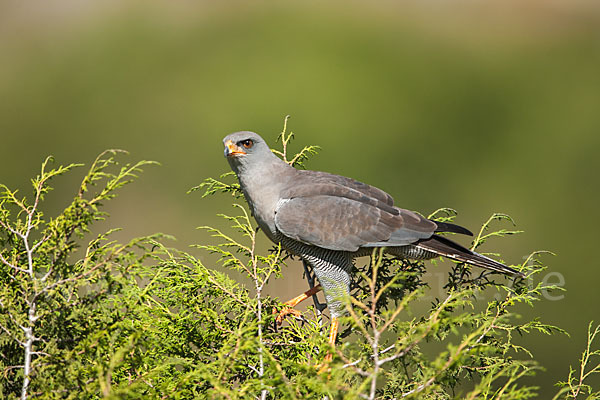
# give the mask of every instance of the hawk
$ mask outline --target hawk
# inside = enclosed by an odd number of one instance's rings
[[[248,130],[227,135],[223,140],[226,158],[238,178],[241,189],[252,213],[260,228],[271,241],[310,264],[320,284],[286,303],[286,307],[276,320],[280,323],[286,314],[299,314],[291,308],[322,289],[331,315],[329,342],[334,346],[338,328],[338,318],[344,313],[344,298],[349,295],[349,291],[354,258],[372,254],[373,249],[384,247],[386,253],[399,258],[425,260],[440,256],[511,276],[523,276],[520,272],[490,258],[472,251],[437,233],[445,232],[472,235],[470,231],[458,225],[430,220],[412,211],[396,207],[392,197],[382,190],[350,178],[324,172],[296,169],[275,155],[259,135]]]

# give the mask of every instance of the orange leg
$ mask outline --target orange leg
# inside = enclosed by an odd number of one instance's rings
[[[338,331],[339,326],[339,322],[338,317],[332,317],[329,337],[328,342],[335,348],[335,343]],[[330,372],[331,369],[329,365],[333,358],[333,353],[329,352],[325,356],[322,364],[317,365],[319,375],[320,374]]]
[[[280,312],[276,319],[276,323],[280,326],[287,315],[291,314],[297,317],[301,317],[301,313],[297,310],[293,309],[297,304],[311,297],[317,293],[322,290],[321,285],[318,285],[298,296],[284,303],[285,306]]]
[[[335,343],[338,331],[339,326],[339,322],[338,317],[333,317],[331,321],[331,324],[329,337],[328,342],[334,347],[335,347]],[[325,356],[324,361],[324,363],[327,363],[331,361],[333,357],[333,353],[329,353]]]
[[[311,297],[323,289],[320,284],[296,297],[284,303],[285,307],[280,312],[276,319],[277,324],[281,325],[284,319],[287,315],[292,314],[297,317],[301,317],[301,313],[298,311],[292,308],[301,302]],[[339,328],[339,321],[338,317],[332,317],[330,331],[328,341],[334,348]],[[319,373],[325,372],[329,370],[328,363],[332,361],[333,353],[329,353],[325,356],[324,361]]]
[[[333,346],[335,346],[335,343],[338,331],[339,325],[339,321],[338,317],[332,317],[331,325],[330,329],[330,333],[328,342]]]

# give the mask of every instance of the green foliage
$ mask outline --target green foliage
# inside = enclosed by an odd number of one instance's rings
[[[571,366],[567,380],[568,381],[560,382],[557,385],[562,388],[553,399],[575,399],[583,397],[590,400],[600,399],[600,391],[595,391],[590,385],[586,383],[586,379],[592,375],[600,373],[600,363],[590,367],[591,359],[600,357],[600,350],[593,350],[592,347],[594,341],[600,333],[600,325],[593,329],[593,322],[589,322],[587,340],[587,345],[580,360],[579,371],[574,370]]]
[[[40,175],[33,180],[33,201],[29,201],[3,185],[0,197],[0,370],[1,396],[8,398],[231,398],[322,398],[439,399],[462,398],[527,399],[535,396],[537,388],[525,384],[522,378],[533,375],[540,367],[519,341],[520,336],[535,332],[551,335],[562,330],[538,320],[520,321],[515,311],[522,303],[532,306],[549,290],[561,290],[537,278],[546,268],[535,251],[521,264],[512,266],[526,274],[526,279],[513,280],[475,271],[459,263],[452,268],[440,296],[429,303],[425,298],[431,292],[423,263],[394,260],[375,250],[370,258],[358,263],[338,346],[333,350],[326,341],[327,316],[312,305],[301,320],[289,318],[282,328],[275,325],[275,315],[282,306],[278,300],[263,296],[265,286],[280,276],[287,254],[278,246],[266,254],[258,254],[255,244],[262,239],[243,205],[234,205],[234,215],[222,215],[232,227],[226,231],[203,226],[215,243],[196,246],[204,253],[216,254],[219,264],[208,268],[195,255],[168,247],[163,234],[138,238],[122,245],[109,238],[113,230],[89,238],[91,223],[107,217],[99,208],[149,162],[118,167],[115,150],[100,154],[87,173],[72,203],[61,214],[48,220],[39,208],[49,190],[48,180],[72,170],[76,164],[49,170],[49,160],[44,161]],[[589,366],[600,353],[591,347],[600,329],[589,327],[588,344],[581,361],[580,372],[571,370],[555,399],[600,398],[584,380],[599,371],[600,366]],[[518,232],[495,227],[509,217],[495,213],[482,227],[472,245],[475,249],[488,240]],[[219,179],[208,179],[198,186],[207,195],[219,193],[241,194],[229,174]],[[302,155],[288,159],[287,148],[292,136],[283,127],[281,156],[291,164],[303,161],[315,148],[305,148]],[[230,269],[247,275],[251,284],[244,286],[227,276]],[[452,221],[455,211],[442,208],[429,217]],[[326,353],[334,352],[333,361],[322,368]]]
[[[50,190],[49,181],[80,165],[76,164],[49,169],[50,157],[43,163],[40,174],[32,181],[34,198],[30,201],[4,185],[0,185],[0,327],[4,334],[0,339],[0,366],[3,382],[1,389],[3,397],[12,397],[19,393],[24,397],[35,394],[51,397],[62,397],[78,388],[85,391],[102,382],[96,378],[105,373],[112,374],[112,365],[122,354],[122,335],[127,335],[129,342],[140,334],[133,330],[120,328],[125,311],[115,306],[115,302],[128,286],[131,272],[153,255],[151,237],[132,240],[128,243],[120,244],[110,239],[111,231],[98,235],[82,246],[81,241],[92,223],[107,217],[100,209],[102,203],[115,197],[115,191],[131,181],[143,166],[153,163],[145,161],[115,169],[116,163],[114,156],[122,151],[109,150],[99,156],[86,174],[72,203],[57,217],[46,219],[40,205]]]
[[[294,132],[287,132],[287,123],[291,116],[287,115],[284,120],[283,131],[278,135],[277,141],[281,141],[282,145],[282,151],[274,150],[272,151],[281,157],[285,161],[290,165],[299,167],[304,168],[304,162],[312,155],[316,155],[321,147],[310,145],[304,147],[301,151],[296,154],[290,159],[288,161],[288,145],[294,137]]]
[[[204,197],[218,193],[229,193],[233,196],[238,198],[243,195],[240,186],[237,182],[226,183],[222,181],[224,179],[234,177],[235,175],[233,171],[231,171],[221,175],[219,180],[212,178],[208,178],[203,182],[199,185],[194,187],[187,192],[191,193],[198,190],[204,190],[202,197]]]

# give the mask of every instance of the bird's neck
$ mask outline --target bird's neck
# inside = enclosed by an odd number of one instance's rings
[[[273,157],[263,161],[260,165],[246,165],[240,166],[235,171],[239,179],[240,185],[250,208],[259,225],[268,236],[275,235],[274,216],[276,207],[279,200],[281,191],[290,180],[290,174],[294,174],[298,171],[274,155]]]

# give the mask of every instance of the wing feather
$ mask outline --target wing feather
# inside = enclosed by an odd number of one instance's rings
[[[275,218],[275,224],[278,230],[286,236],[304,243],[328,249],[343,251],[355,251],[364,244],[388,239],[394,231],[402,226],[402,217],[388,213],[370,205],[342,197],[336,197],[324,195],[316,196],[290,199],[282,202],[276,211]]]
[[[411,211],[401,209],[393,206],[393,198],[385,192],[377,188],[346,177],[320,172],[299,170],[294,183],[281,191],[280,196],[281,200],[275,211],[275,226],[284,235],[298,241],[323,248],[342,251],[355,251],[362,247],[407,245],[431,236],[438,226],[432,222]]]
[[[308,170],[298,170],[297,179],[296,183],[303,185],[332,184],[346,187],[357,191],[369,197],[380,201],[392,207],[395,202],[390,194],[378,188],[356,180],[351,178],[346,177],[325,172]]]
[[[435,229],[435,224],[407,210],[396,209],[397,213],[392,213],[365,202],[361,202],[344,197],[338,197],[326,195],[318,195],[307,197],[298,197],[282,201],[276,210],[275,219],[275,224],[278,230],[286,236],[295,240],[311,245],[333,250],[344,251],[355,251],[362,247],[385,246],[395,246],[413,243],[420,239],[430,237]]]

